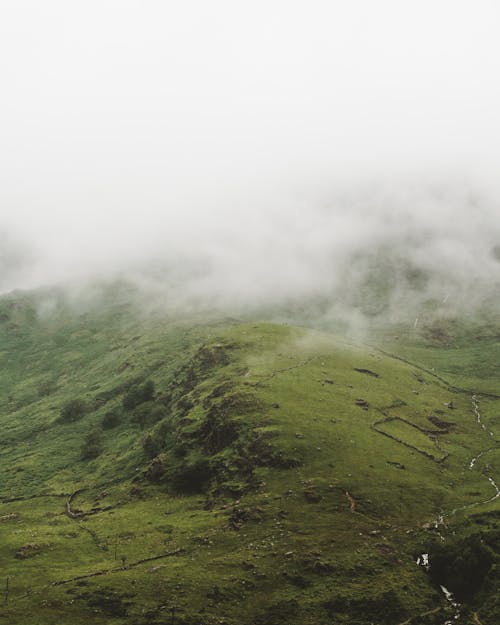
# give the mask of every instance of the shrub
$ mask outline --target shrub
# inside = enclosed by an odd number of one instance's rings
[[[166,475],[167,465],[166,456],[162,454],[155,457],[150,464],[147,469],[145,473],[146,478],[150,481],[154,483],[158,483],[162,481]]]
[[[121,414],[116,410],[112,410],[107,412],[104,416],[102,420],[102,429],[111,429],[118,426],[121,420]]]
[[[45,397],[50,395],[54,393],[57,388],[55,381],[51,380],[43,380],[39,385],[37,390],[39,397]]]
[[[86,411],[86,406],[85,402],[81,399],[73,399],[65,403],[61,409],[60,414],[58,421],[64,423],[69,423],[77,421],[81,419],[84,415]]]
[[[133,384],[127,392],[123,399],[123,406],[125,410],[131,410],[144,403],[153,399],[154,395],[154,384],[152,380],[148,380],[142,384]]]
[[[81,450],[81,458],[84,460],[92,459],[97,457],[101,454],[102,450],[102,442],[101,431],[97,429],[92,430],[86,435],[84,443]]]
[[[175,490],[182,493],[192,494],[204,492],[213,476],[213,470],[208,460],[204,458],[179,465],[172,473],[172,484]]]
[[[173,433],[174,429],[171,422],[164,420],[146,434],[142,439],[142,445],[145,453],[148,458],[153,458],[165,449],[167,438]]]
[[[133,415],[132,421],[138,424],[141,429],[151,426],[163,419],[165,415],[165,410],[163,406],[153,403],[155,402],[148,401],[138,406]]]
[[[459,600],[467,599],[479,591],[488,575],[495,560],[494,553],[483,540],[481,534],[473,534],[464,539],[447,544],[436,543],[430,551],[431,577],[436,584],[442,584],[451,590]]]
[[[142,438],[142,446],[146,456],[151,459],[155,457],[161,452],[162,446],[161,441],[155,436],[151,434],[148,434]]]

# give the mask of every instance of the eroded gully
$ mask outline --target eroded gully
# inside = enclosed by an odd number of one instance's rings
[[[436,530],[442,525],[445,525],[445,518],[455,515],[457,512],[462,511],[490,503],[500,497],[500,489],[498,485],[492,477],[486,474],[484,470],[481,473],[495,491],[494,495],[488,499],[461,506],[453,509],[448,513],[441,513],[433,524]],[[441,585],[440,587],[447,601],[454,611],[453,617],[447,620],[443,625],[452,625],[460,620],[461,614],[460,609],[460,605],[456,600],[453,595],[445,586]],[[472,403],[472,409],[477,423],[490,437],[494,438],[494,433],[488,429],[482,420],[480,408],[480,401],[477,395],[473,394],[471,399]],[[474,470],[478,460],[496,448],[495,446],[482,451],[471,459],[468,466],[469,470]],[[429,572],[431,565],[429,558],[429,554],[421,554],[417,560],[417,565],[422,566]],[[441,540],[444,540],[443,536],[439,534]]]

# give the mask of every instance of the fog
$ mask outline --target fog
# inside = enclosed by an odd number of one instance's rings
[[[470,310],[497,293],[500,251],[500,190],[497,174],[500,141],[499,8],[495,1],[330,1],[178,2],[105,0],[76,3],[51,0],[6,0],[0,4],[0,76],[2,89],[0,125],[0,291],[125,275],[169,301],[249,306],[313,300],[328,314],[397,314],[432,299]]]

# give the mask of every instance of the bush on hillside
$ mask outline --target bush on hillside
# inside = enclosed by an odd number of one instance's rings
[[[57,390],[57,386],[54,380],[43,380],[38,386],[37,391],[39,397],[44,397],[48,396],[52,394]]]
[[[165,416],[165,408],[151,401],[143,403],[134,410],[134,414],[132,418],[133,422],[138,424],[141,429],[152,426],[162,420]]]
[[[154,458],[161,452],[162,448],[162,442],[155,436],[149,433],[144,436],[141,441],[144,452],[146,456],[150,459]]]
[[[214,476],[212,468],[208,459],[204,458],[203,458],[180,464],[172,471],[171,478],[171,484],[177,492],[188,494],[203,493],[206,489],[210,481]]]
[[[85,402],[81,399],[74,399],[68,401],[62,406],[58,420],[59,422],[64,423],[71,423],[79,420],[83,417],[85,413],[87,408]]]
[[[174,432],[173,424],[166,420],[164,420],[146,434],[142,439],[142,446],[145,453],[148,458],[153,458],[159,454],[165,449],[167,440]]]
[[[133,384],[127,392],[123,399],[123,405],[124,409],[129,411],[142,404],[153,399],[154,395],[154,383],[152,380],[148,380],[142,384]]]
[[[109,410],[104,416],[101,424],[103,429],[111,429],[118,426],[121,421],[121,417],[120,413],[116,410]]]
[[[81,451],[81,458],[84,460],[92,459],[98,457],[102,452],[102,440],[101,431],[98,429],[94,429],[89,432],[86,436]]]
[[[495,554],[485,542],[480,534],[473,534],[464,539],[448,543],[436,543],[430,551],[431,577],[436,584],[445,586],[460,600],[466,600],[479,591],[488,576],[495,561]]]

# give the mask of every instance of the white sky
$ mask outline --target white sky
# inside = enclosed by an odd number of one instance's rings
[[[163,0],[0,0],[0,227],[24,242],[39,259],[28,280],[34,283],[142,259],[166,249],[189,255],[191,249],[207,251],[220,263],[246,250],[248,265],[278,238],[276,260],[297,261],[297,248],[309,259],[311,251],[300,239],[317,226],[315,211],[337,194],[369,185],[398,188],[419,180],[445,186],[462,181],[495,198],[500,139],[500,4],[492,0],[328,0],[179,1]],[[387,215],[376,200],[371,213],[382,227]],[[417,210],[409,198],[400,214]],[[425,210],[431,228],[435,214]]]

